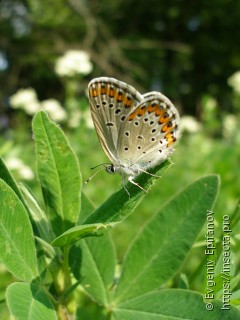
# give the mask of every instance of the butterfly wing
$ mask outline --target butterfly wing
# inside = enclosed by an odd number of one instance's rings
[[[117,148],[119,153],[118,155],[124,165],[130,168],[138,168],[145,170],[165,160],[172,153],[174,144],[179,138],[179,115],[177,110],[168,98],[159,92],[151,92],[144,95],[142,101],[128,116],[119,133],[121,139],[119,139]]]
[[[96,131],[101,144],[108,158],[114,163],[118,163],[118,152],[119,136],[119,132],[122,131],[121,127],[122,127],[131,111],[135,109],[138,104],[143,100],[143,96],[135,89],[131,86],[113,78],[103,77],[93,79],[88,85],[91,113]]]

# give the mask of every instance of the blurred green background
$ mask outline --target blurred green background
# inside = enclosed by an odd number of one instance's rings
[[[103,1],[91,0],[86,1],[76,0],[28,0],[24,1],[1,0],[0,7],[0,153],[17,180],[23,182],[32,189],[39,201],[43,205],[40,189],[37,182],[34,152],[34,140],[31,129],[31,121],[34,114],[41,109],[47,111],[50,117],[62,127],[79,159],[84,181],[94,173],[90,168],[107,160],[96,136],[90,115],[86,92],[87,84],[92,78],[102,76],[111,76],[127,82],[143,93],[153,90],[161,91],[172,100],[180,112],[182,136],[172,157],[174,165],[161,177],[135,213],[112,233],[117,245],[120,261],[127,247],[145,221],[158,211],[161,206],[188,183],[201,176],[211,173],[218,173],[221,178],[221,187],[215,208],[216,238],[221,232],[223,214],[231,215],[235,208],[239,197],[240,175],[240,133],[239,129],[240,107],[240,43],[239,39],[240,21],[240,2],[236,0],[189,1],[177,0],[170,1],[156,0],[107,0]],[[121,177],[108,175],[102,171],[87,185],[83,184],[83,189],[97,207],[110,195],[121,186]],[[202,281],[205,274],[196,271],[204,256],[204,248],[196,246],[186,262],[183,272],[188,275],[190,288],[204,292]],[[4,267],[0,267],[1,287],[0,300],[4,299],[4,281],[9,282]],[[236,245],[239,240],[239,227],[236,228],[232,236],[232,251],[237,252]],[[204,229],[199,238],[200,244],[204,236]],[[236,255],[236,265],[239,269],[239,259]]]

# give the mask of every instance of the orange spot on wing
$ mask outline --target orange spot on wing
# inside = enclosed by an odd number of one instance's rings
[[[165,138],[167,141],[168,142],[167,147],[170,147],[176,140],[176,139],[173,135],[172,133],[168,132],[165,136]]]
[[[131,107],[131,106],[133,102],[133,100],[126,97],[124,100],[124,102],[123,102],[125,107]]]
[[[155,114],[157,116],[162,116],[164,113],[165,112],[164,109],[162,109],[159,105],[156,109]]]
[[[155,105],[153,106],[151,105],[147,107],[147,111],[150,113],[154,112],[155,110],[156,112],[157,106]]]
[[[101,87],[101,95],[105,95],[107,92],[107,91],[106,87]]]
[[[90,92],[90,96],[91,96],[95,98],[99,95],[99,89],[98,91],[95,87],[94,89],[91,89]]]
[[[166,123],[171,119],[169,117],[165,118],[162,114],[162,116],[160,116],[158,122],[161,124]]]
[[[170,140],[167,145],[167,147],[169,147],[174,144],[175,140]]]
[[[128,118],[129,121],[131,121],[135,119],[136,115],[135,111],[134,113],[131,113]]]
[[[137,114],[138,116],[142,116],[146,111],[145,107],[144,109],[139,108],[141,109],[137,110]]]
[[[172,133],[168,132],[165,136],[165,137],[167,140],[173,138],[173,137]]]
[[[167,132],[172,131],[172,128],[174,127],[170,126],[169,128],[168,123],[166,123],[162,128],[161,132],[162,131],[163,132]]]
[[[109,97],[114,97],[116,93],[116,90],[110,87],[108,91],[108,93]]]
[[[118,93],[117,98],[117,102],[122,102],[123,100],[123,94],[122,93]]]

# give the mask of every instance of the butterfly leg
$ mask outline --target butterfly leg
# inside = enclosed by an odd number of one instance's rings
[[[145,192],[147,193],[148,191],[142,187],[137,183],[134,181],[132,176],[131,175],[128,179],[129,182],[135,185],[141,189]]]
[[[156,175],[153,174],[140,168],[138,170],[152,176],[156,178],[160,178],[160,176]]]

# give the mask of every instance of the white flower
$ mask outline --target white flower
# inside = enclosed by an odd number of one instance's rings
[[[233,75],[229,77],[227,81],[229,85],[230,86],[231,86],[236,93],[240,94],[240,71],[238,71],[233,74]]]
[[[56,60],[55,67],[55,72],[60,76],[70,76],[70,77],[74,76],[78,74],[86,75],[92,72],[93,66],[90,60],[90,58],[87,52],[80,50],[69,50],[61,57]]]
[[[7,167],[11,170],[17,170],[23,166],[23,162],[20,159],[12,157],[6,160]]]
[[[53,99],[47,99],[49,100],[42,101],[41,105],[43,110],[47,112],[52,120],[61,122],[62,121],[66,120],[67,116],[67,114],[66,112],[57,100]]]
[[[238,121],[236,116],[232,114],[227,114],[223,119],[223,135],[227,138],[233,136],[236,131],[237,133],[238,127]]]
[[[85,121],[87,128],[93,129],[94,127],[94,126],[90,110],[91,109],[87,109],[84,113],[83,117]]]
[[[20,159],[13,157],[9,157],[11,158],[6,159],[6,163],[8,168],[11,170],[16,171],[22,179],[27,180],[31,180],[34,178],[34,174],[30,167],[26,166]]]
[[[28,88],[26,89],[22,89],[18,90],[15,94],[10,97],[10,103],[12,107],[12,108],[19,109],[17,108],[22,109],[28,114],[32,115],[36,113],[36,112],[40,110],[40,105],[38,100],[37,97],[36,91],[32,88]]]
[[[41,110],[41,106],[39,101],[35,101],[37,102],[32,102],[31,104],[27,104],[24,108],[24,110],[27,114],[32,115],[33,115],[39,111]]]
[[[91,113],[89,109],[88,109],[84,111],[76,110],[75,109],[72,113],[68,122],[68,126],[72,128],[77,128],[80,124],[81,120],[83,120],[87,128],[91,129],[94,128],[93,122],[92,120]]]
[[[79,126],[82,116],[82,115],[81,111],[77,110],[74,110],[71,114],[68,122],[68,126],[71,128],[77,128]]]
[[[19,173],[22,179],[27,180],[33,180],[34,178],[34,174],[30,167],[26,166],[27,165],[23,165],[21,169],[20,168]]]
[[[195,133],[200,131],[201,130],[201,126],[199,122],[192,116],[184,116],[182,117],[181,118],[181,123],[180,127],[181,131],[186,131],[190,133]]]

